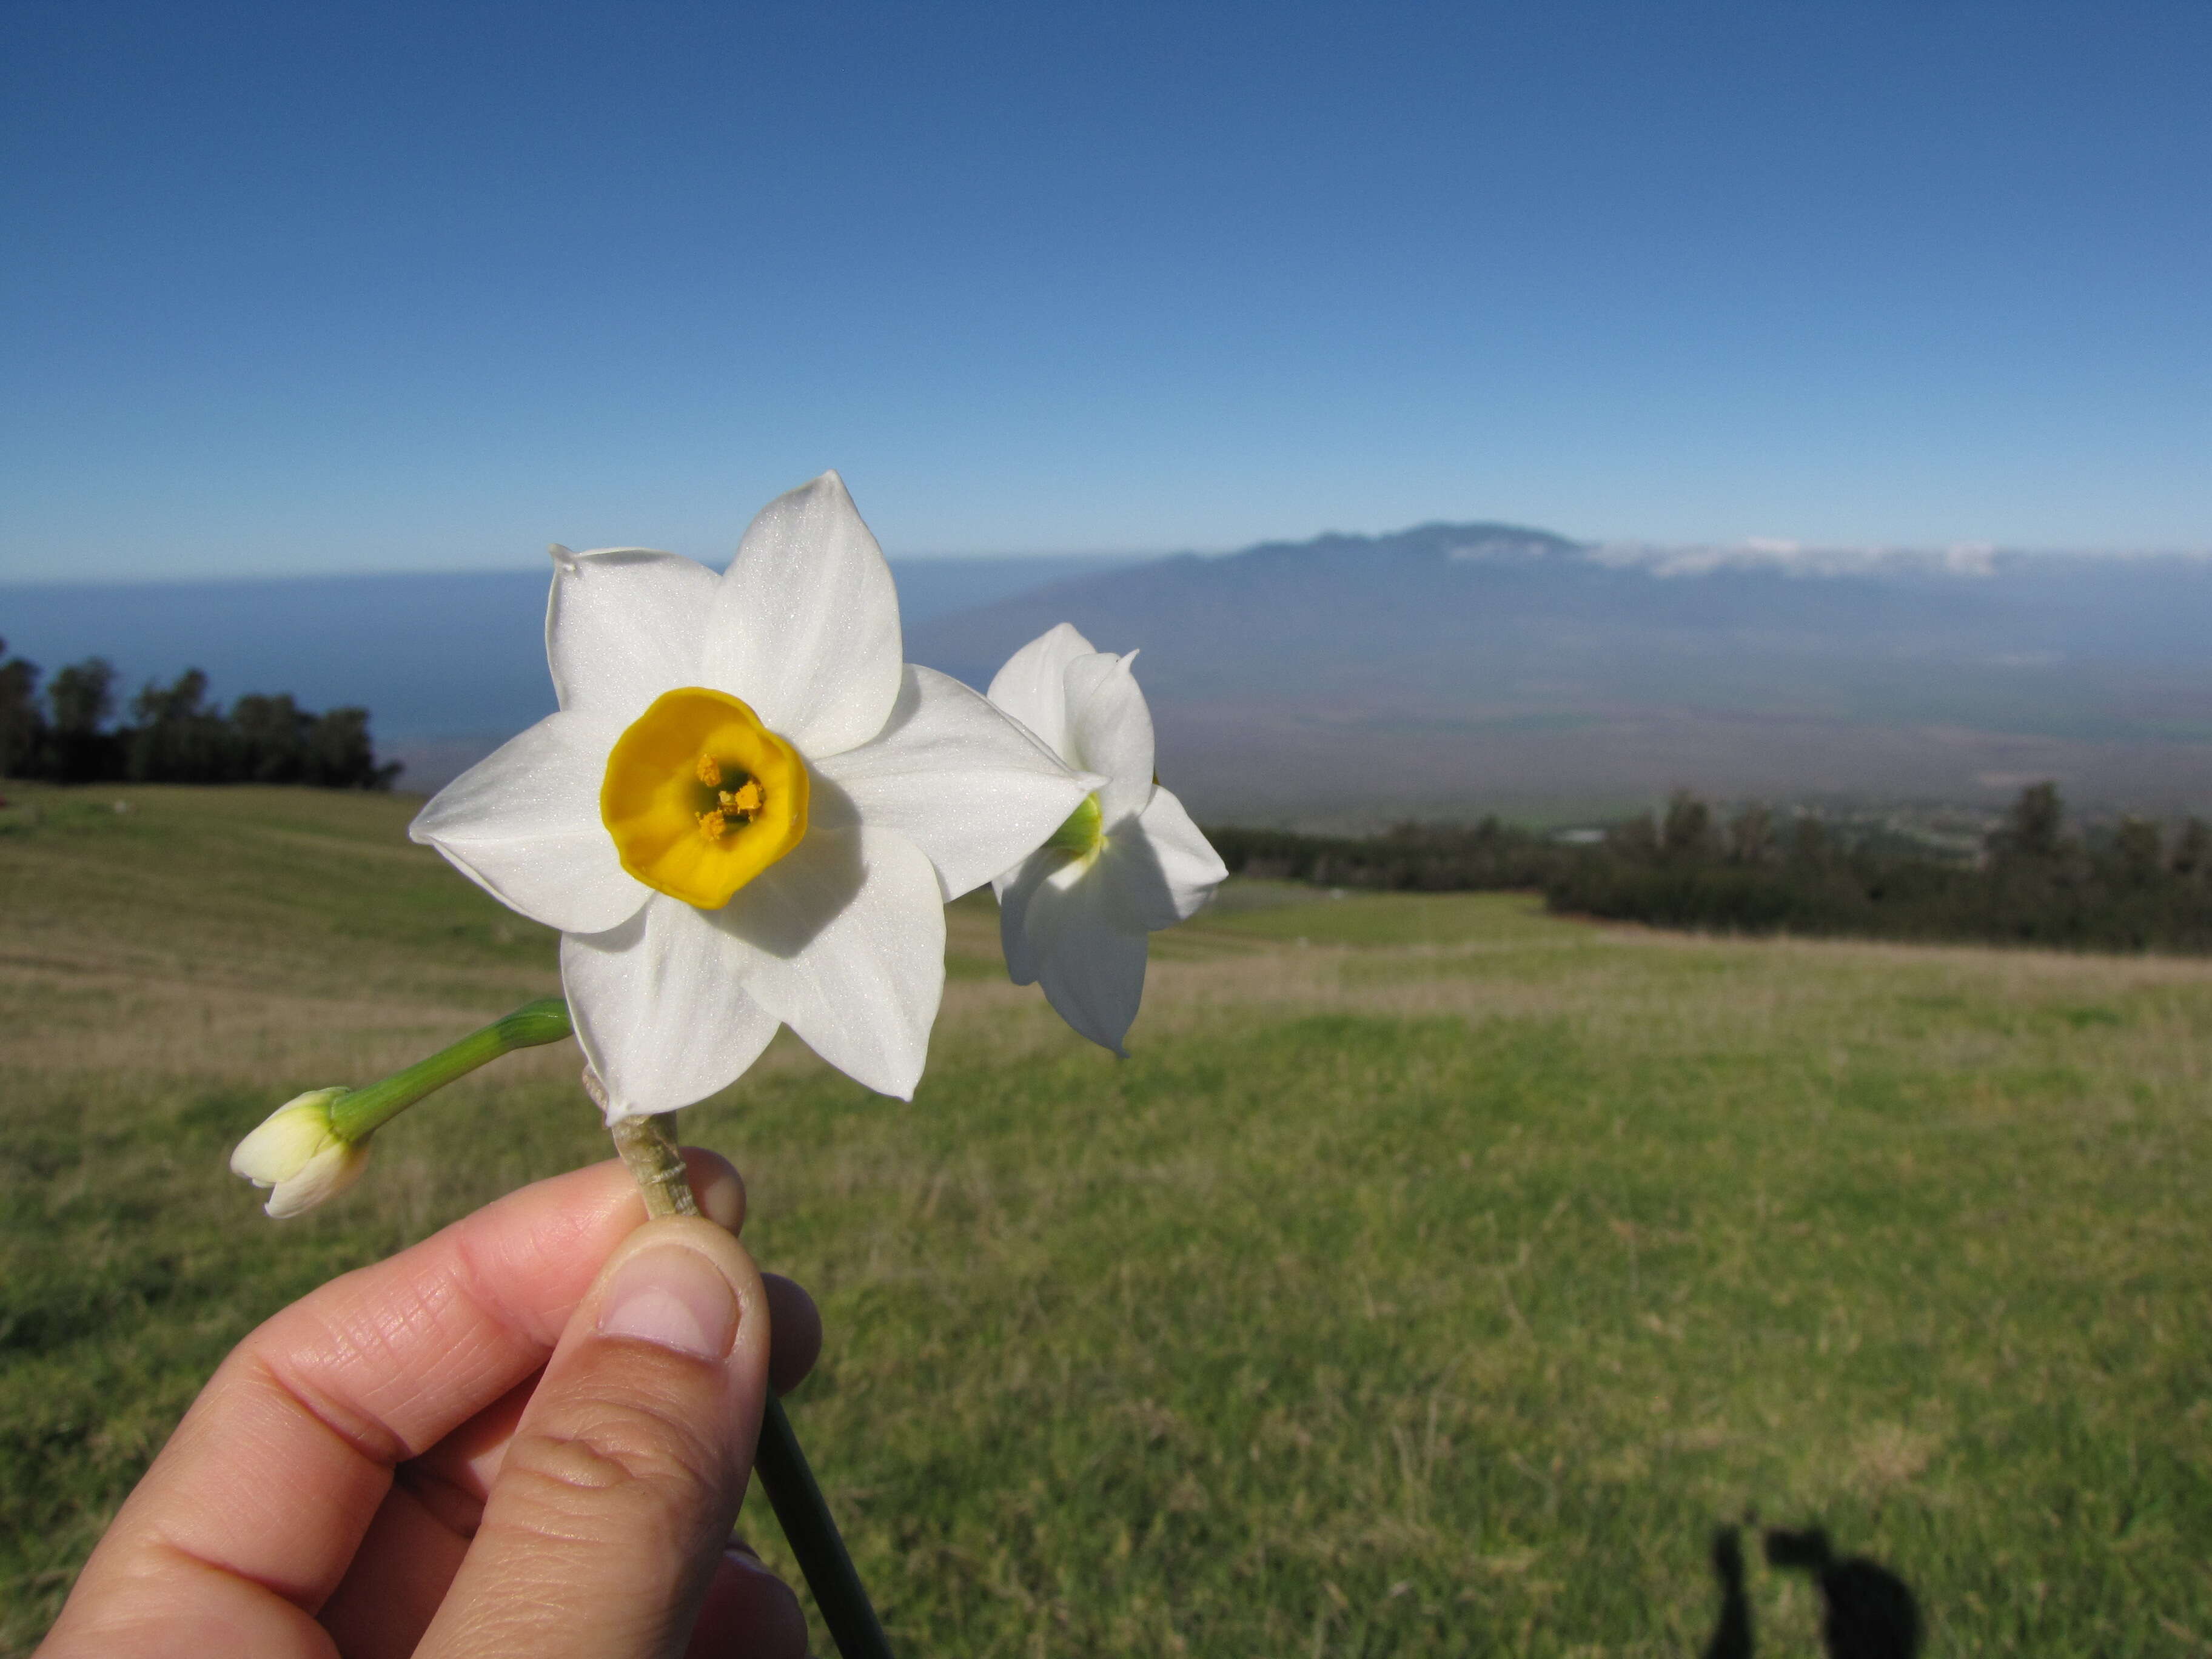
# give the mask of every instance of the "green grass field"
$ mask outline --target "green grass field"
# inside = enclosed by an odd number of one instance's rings
[[[1911,1583],[1941,1655],[2212,1653],[2212,963],[1681,938],[1563,922],[1515,896],[1346,897],[1252,886],[1161,945],[1129,1062],[1115,1063],[1000,977],[988,896],[955,907],[947,1007],[915,1104],[872,1097],[789,1042],[683,1127],[747,1171],[755,1254],[816,1291],[830,1345],[792,1411],[902,1653],[921,1655],[1695,1655],[1718,1606],[1705,1555],[1717,1523],[1819,1524]],[[232,1142],[297,1089],[369,1079],[555,984],[553,943],[404,841],[410,800],[245,789],[18,790],[0,845],[0,1651],[35,1642],[104,1522],[227,1346],[284,1301],[520,1183],[605,1154],[567,1044],[503,1061],[386,1130],[368,1180],[327,1212],[279,1226],[223,1168]],[[1817,1605],[1804,1575],[1753,1566],[1760,1653],[1814,1653]],[[781,1541],[758,1505],[747,1524],[773,1560]]]

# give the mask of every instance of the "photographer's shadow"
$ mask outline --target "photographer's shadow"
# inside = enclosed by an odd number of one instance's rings
[[[1800,1530],[1771,1529],[1765,1535],[1765,1554],[1770,1566],[1808,1571],[1822,1601],[1821,1636],[1828,1659],[1917,1659],[1923,1644],[1923,1626],[1917,1601],[1901,1577],[1864,1556],[1837,1559],[1824,1528]],[[1722,1589],[1722,1607],[1715,1633],[1702,1651],[1702,1659],[1751,1659],[1755,1650],[1739,1528],[1727,1526],[1716,1532],[1711,1549],[1711,1566]]]

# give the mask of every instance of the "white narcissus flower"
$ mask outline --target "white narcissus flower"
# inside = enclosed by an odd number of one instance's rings
[[[234,1150],[229,1165],[235,1174],[271,1191],[264,1212],[273,1218],[284,1219],[301,1214],[348,1189],[364,1171],[369,1153],[367,1143],[349,1141],[336,1133],[331,1107],[350,1091],[338,1087],[307,1091],[286,1103],[247,1135]]]
[[[1077,1032],[1125,1057],[1123,1041],[1139,1006],[1148,955],[1147,934],[1188,919],[1209,901],[1227,870],[1175,795],[1156,781],[1152,716],[1130,667],[1135,656],[1099,653],[1073,626],[1063,623],[1017,652],[992,679],[989,700],[1024,724],[1071,766],[1106,778],[1042,847],[995,878],[1005,957],[1015,983],[1041,982],[1052,1005]]]
[[[432,799],[410,830],[503,902],[562,932],[562,977],[580,1045],[607,1091],[609,1121],[674,1109],[713,1094],[745,1071],[783,1023],[831,1064],[880,1093],[911,1097],[942,993],[945,905],[1040,843],[1093,787],[965,685],[905,662],[890,568],[835,471],[775,500],[754,520],[725,574],[669,553],[624,548],[577,554],[557,548],[546,640],[560,710],[513,739]]]

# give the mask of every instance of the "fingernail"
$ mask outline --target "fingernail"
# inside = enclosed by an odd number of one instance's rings
[[[641,1340],[701,1358],[719,1361],[730,1352],[738,1322],[738,1306],[729,1282],[704,1255],[683,1246],[662,1246],[642,1251],[619,1268],[602,1304],[597,1328],[602,1335]]]

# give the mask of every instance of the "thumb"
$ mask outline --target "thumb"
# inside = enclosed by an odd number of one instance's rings
[[[733,1523],[752,1461],[768,1382],[769,1325],[763,1285],[751,1259],[729,1232],[702,1218],[676,1217],[640,1226],[613,1253],[569,1322],[520,1421],[488,1495],[479,1529],[416,1654],[440,1659],[528,1654],[538,1659],[591,1655],[624,1659],[681,1654]]]

